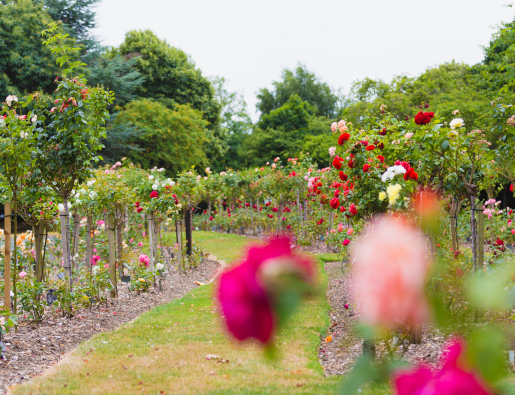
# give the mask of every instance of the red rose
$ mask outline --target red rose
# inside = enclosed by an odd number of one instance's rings
[[[352,160],[351,159],[348,163],[348,167],[351,168],[353,168],[355,164],[356,163]]]
[[[152,191],[150,195],[150,198],[157,198],[158,196],[158,195],[157,191]]]
[[[384,147],[384,145],[382,141],[378,146],[379,149],[380,147],[381,151]]]
[[[496,243],[498,246],[503,246],[504,244],[503,240],[502,240],[499,238],[497,238]]]
[[[334,193],[334,197],[338,198],[340,193],[340,192],[337,188]]]
[[[375,149],[374,145],[368,145],[366,148],[367,151],[371,151]]]
[[[514,186],[515,185],[511,184],[509,189],[512,193],[514,190]]]
[[[339,207],[340,203],[338,198],[337,197],[333,197],[335,198],[332,198],[330,202],[330,206],[334,209],[337,209]]]
[[[333,161],[332,163],[335,168],[339,170],[342,166],[340,157],[338,156],[336,156]]]
[[[346,211],[345,207],[341,206],[340,208],[340,212],[342,213]]]
[[[351,203],[350,207],[349,205],[349,211],[351,215],[357,215],[358,212],[355,204],[354,203]]]
[[[381,161],[379,162],[384,163],[385,157],[381,155],[378,155],[377,158]]]
[[[342,171],[340,171],[339,174],[339,176],[342,181],[346,181],[348,178],[348,176]]]
[[[383,136],[386,135],[387,131],[386,127],[385,129],[384,127],[381,132],[379,134]]]
[[[366,172],[364,173],[368,172],[368,171],[371,167],[371,165],[367,164],[366,163],[363,167],[363,172]]]
[[[434,114],[433,112],[429,112],[425,113],[421,111],[415,116],[415,120],[416,124],[421,125],[425,125],[429,123],[434,116]]]
[[[348,133],[344,133],[339,136],[339,140],[346,141],[348,141],[350,138],[350,134]]]
[[[137,210],[138,214],[139,213],[144,210],[143,209],[142,207],[138,207]]]

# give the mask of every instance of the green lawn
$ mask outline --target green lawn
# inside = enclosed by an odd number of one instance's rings
[[[252,343],[236,344],[226,336],[213,309],[213,285],[198,287],[181,299],[151,310],[118,330],[97,335],[80,345],[77,350],[45,376],[18,387],[15,394],[130,394],[134,393],[167,394],[333,394],[338,390],[339,378],[325,378],[317,357],[317,347],[329,323],[327,312],[329,307],[322,293],[319,297],[306,302],[278,336],[279,358],[273,361],[266,359],[258,345]],[[245,237],[200,231],[194,233],[195,239],[201,243],[205,250],[230,263],[240,254],[241,247],[246,244]],[[205,359],[208,354],[215,354],[230,361],[225,363]],[[327,284],[327,276],[322,269],[320,278],[323,294]]]

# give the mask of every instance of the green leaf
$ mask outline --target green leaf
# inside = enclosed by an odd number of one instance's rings
[[[449,147],[449,142],[448,140],[444,140],[441,145],[441,149],[444,151],[446,151]]]

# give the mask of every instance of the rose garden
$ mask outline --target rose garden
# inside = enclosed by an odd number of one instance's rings
[[[425,103],[415,106],[410,115],[399,115],[386,100],[355,118],[333,119],[326,127],[332,145],[324,149],[325,167],[304,149],[292,157],[273,155],[258,165],[215,171],[214,164],[184,165],[178,171],[144,165],[126,156],[106,164],[100,154],[116,93],[101,85],[90,84],[76,55],[81,49],[53,22],[43,32],[43,43],[55,58],[60,73],[52,83],[52,94],[32,92],[21,97],[8,91],[0,112],[0,198],[4,208],[0,245],[0,393],[177,393],[434,394],[515,394],[515,215],[509,204],[514,195],[515,115],[509,98],[485,102],[490,132],[471,126],[469,105],[440,111]]]

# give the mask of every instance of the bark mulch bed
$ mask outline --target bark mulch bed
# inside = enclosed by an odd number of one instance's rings
[[[220,266],[216,261],[204,259],[198,269],[189,270],[180,277],[176,269],[170,270],[165,278],[164,291],[153,289],[149,292],[138,295],[134,292],[129,292],[126,284],[118,285],[119,297],[108,301],[108,306],[103,305],[99,308],[95,307],[91,310],[80,310],[71,318],[66,318],[48,313],[42,322],[35,325],[23,320],[23,314],[19,315],[21,319],[16,333],[12,332],[5,337],[7,350],[4,354],[5,359],[0,359],[0,394],[5,394],[9,387],[16,385],[44,372],[47,368],[60,360],[64,354],[73,349],[81,342],[100,332],[112,330],[133,319],[156,306],[163,304],[180,297],[197,286],[194,281],[206,283],[211,279]]]
[[[344,268],[345,274],[341,270],[340,262],[330,262],[325,265],[329,278],[327,294],[327,299],[331,307],[330,315],[331,324],[326,337],[332,336],[331,340],[324,338],[321,343],[318,354],[319,360],[323,367],[326,376],[347,374],[352,368],[356,360],[362,353],[363,339],[352,330],[359,318],[359,313],[354,310],[355,304],[352,299],[350,290],[351,282],[348,268]],[[421,344],[410,344],[402,358],[412,364],[423,361],[434,366],[438,361],[446,336],[429,327],[424,327]],[[386,350],[383,344],[379,343],[376,347],[376,354],[379,358]],[[348,311],[344,305],[349,305]]]

